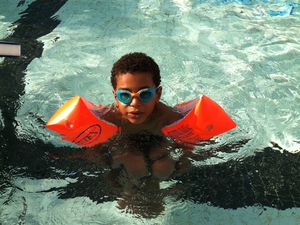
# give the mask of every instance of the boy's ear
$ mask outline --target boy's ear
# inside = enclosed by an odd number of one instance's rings
[[[117,107],[118,105],[117,96],[116,95],[116,91],[114,90],[112,90],[112,94],[113,93],[116,105]]]
[[[157,97],[157,102],[160,100],[162,92],[162,87],[160,87],[162,86],[158,87],[156,91]]]

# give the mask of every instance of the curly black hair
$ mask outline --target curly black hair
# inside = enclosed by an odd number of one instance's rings
[[[133,52],[135,53],[130,53],[123,56],[117,61],[114,63],[111,72],[111,83],[114,89],[116,89],[116,77],[121,74],[124,74],[128,72],[130,73],[141,72],[148,73],[152,75],[153,81],[157,88],[160,84],[161,80],[159,67],[155,61],[144,53],[138,52]]]

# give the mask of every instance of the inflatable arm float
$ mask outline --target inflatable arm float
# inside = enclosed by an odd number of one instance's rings
[[[119,127],[113,124],[99,118],[99,116],[104,109],[101,105],[98,107],[79,96],[75,96],[64,104],[50,119],[45,127],[60,134],[63,140],[69,141],[84,147],[90,147],[100,143],[103,143],[120,132],[121,130]],[[180,143],[185,143],[196,144],[204,140],[207,140],[213,137],[228,131],[236,127],[235,123],[223,109],[215,102],[206,96],[202,96],[193,100],[176,105],[175,109],[184,115],[182,119],[162,128],[162,133]]]
[[[110,138],[115,135],[119,132],[119,128],[115,125],[108,122],[104,120],[99,119],[99,115],[103,109],[103,108],[100,104],[99,108],[92,103],[79,96],[75,96],[66,102],[50,119],[45,127],[62,135],[62,139],[85,147],[90,147],[100,143],[104,143]]]
[[[163,128],[162,129],[163,134],[172,138],[176,141],[181,143],[185,143],[196,144],[202,141],[207,140],[215,136],[219,135],[228,131],[236,127],[236,124],[224,110],[215,102],[206,96],[204,95],[200,97],[193,100],[176,105],[175,108],[185,116],[182,119],[171,124]]]

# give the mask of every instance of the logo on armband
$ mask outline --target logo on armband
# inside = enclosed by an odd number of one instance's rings
[[[197,135],[199,134],[194,133],[194,129],[187,125],[184,125],[180,127],[176,130],[173,130],[169,132],[168,133],[169,136],[179,141],[193,143],[198,143],[203,140]]]
[[[102,132],[101,126],[97,124],[96,124],[89,127],[78,135],[73,142],[79,145],[84,146],[91,144],[94,141],[101,135],[101,130]]]

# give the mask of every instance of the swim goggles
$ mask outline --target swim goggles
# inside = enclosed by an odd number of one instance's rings
[[[154,88],[146,88],[142,89],[137,92],[133,93],[132,92],[128,90],[120,89],[116,91],[117,100],[124,104],[130,104],[133,98],[133,97],[138,96],[140,100],[144,103],[146,103],[150,101],[154,98],[157,88],[156,87]]]

